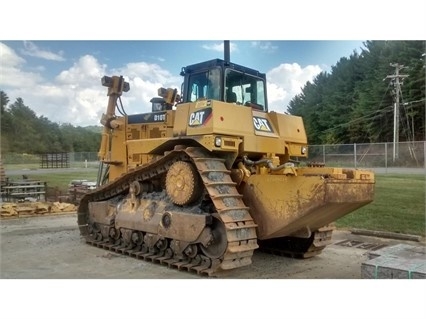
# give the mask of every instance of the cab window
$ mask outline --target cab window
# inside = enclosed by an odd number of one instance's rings
[[[193,102],[201,98],[210,99],[221,100],[221,68],[215,68],[210,70],[203,72],[192,74],[189,78],[188,102],[189,101]]]

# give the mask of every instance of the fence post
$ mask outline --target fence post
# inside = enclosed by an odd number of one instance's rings
[[[387,143],[385,143],[385,173],[387,174],[388,165],[387,164],[387,156],[388,158],[387,151]]]
[[[354,167],[357,168],[357,156],[356,147],[356,143],[354,143]]]
[[[323,143],[322,147],[323,145],[323,162],[325,165],[325,146]]]

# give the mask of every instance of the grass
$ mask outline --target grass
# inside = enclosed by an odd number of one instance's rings
[[[425,176],[421,175],[411,175],[397,174],[387,175],[376,175],[376,185],[375,198],[373,202],[346,216],[336,221],[337,228],[353,228],[384,231],[416,235],[425,236],[426,231],[425,218]]]
[[[424,236],[426,232],[425,218],[425,176],[421,175],[387,174],[376,174],[376,185],[375,200],[371,203],[348,215],[336,221],[336,227],[343,229],[352,228],[385,231]],[[90,181],[96,181],[97,171],[90,169],[86,171],[82,171],[59,173],[44,173],[40,170],[40,174],[29,175],[29,178],[40,180],[46,182],[48,187],[58,188],[62,192],[66,193],[70,181],[74,179],[86,179]],[[7,176],[11,179],[21,179],[21,175],[16,176]]]

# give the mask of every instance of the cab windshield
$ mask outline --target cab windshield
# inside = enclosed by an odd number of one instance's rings
[[[226,69],[225,74],[225,101],[231,103],[235,103],[239,105],[244,105],[253,107],[261,110],[265,110],[265,84],[263,79],[241,72],[231,69]]]
[[[229,68],[225,68],[225,73],[223,78],[222,68],[216,67],[205,71],[190,74],[186,101],[194,102],[200,99],[209,99],[222,101],[251,107],[263,111],[267,111],[266,104],[266,97],[265,82],[263,78]]]

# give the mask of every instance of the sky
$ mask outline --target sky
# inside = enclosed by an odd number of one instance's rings
[[[49,0],[30,1],[16,0],[3,5],[9,11],[19,13],[18,23],[15,14],[3,15],[0,24],[0,87],[6,94],[12,104],[19,96],[38,116],[43,116],[56,123],[70,123],[76,126],[98,125],[107,104],[106,88],[102,87],[100,80],[104,75],[123,75],[130,84],[130,91],[123,95],[122,101],[127,114],[149,112],[151,108],[150,99],[156,96],[159,87],[181,88],[182,79],[179,75],[181,68],[187,65],[215,58],[223,58],[223,40],[231,40],[231,61],[267,73],[269,110],[285,113],[290,100],[299,93],[307,81],[312,81],[320,72],[329,71],[343,57],[348,57],[355,51],[360,53],[365,40],[387,39],[425,39],[426,22],[422,14],[425,4],[416,0],[406,0],[405,5],[413,4],[407,12],[411,15],[408,21],[403,19],[406,5],[398,9],[400,26],[391,29],[386,24],[395,8],[390,8],[394,0],[377,12],[369,1],[349,2],[345,7],[344,2],[303,0],[280,7],[268,0],[260,7],[241,6],[236,2],[216,0],[214,5],[203,9],[196,0],[189,0],[177,6],[172,0],[162,1],[161,4],[146,2],[139,9],[133,0],[121,4],[111,1],[102,1],[102,4],[78,0],[65,4]]]
[[[157,96],[158,87],[170,87],[180,89],[183,78],[179,74],[182,67],[191,64],[216,58],[223,58],[223,41],[201,40],[181,41],[150,40],[134,41],[70,41],[36,41],[26,40],[22,41],[0,41],[1,62],[0,88],[8,95],[11,104],[19,97],[39,116],[43,116],[54,122],[61,123],[70,123],[76,126],[98,125],[101,115],[105,112],[107,103],[106,88],[101,86],[101,76],[123,75],[130,84],[130,91],[123,94],[122,101],[127,114],[149,112],[151,108],[150,98]],[[290,100],[299,93],[307,81],[312,81],[317,74],[323,71],[330,71],[341,57],[347,57],[355,51],[360,52],[364,41],[230,41],[232,62],[254,68],[266,74],[268,81],[268,91],[269,109],[284,113]]]

